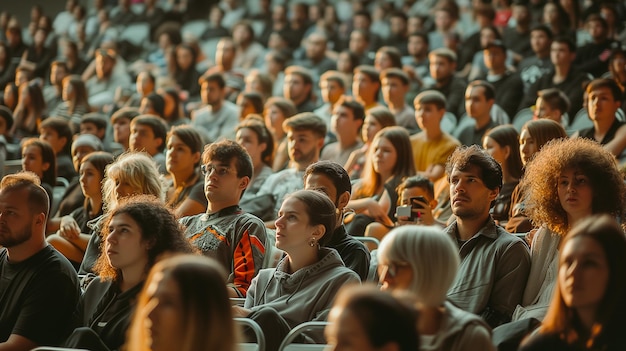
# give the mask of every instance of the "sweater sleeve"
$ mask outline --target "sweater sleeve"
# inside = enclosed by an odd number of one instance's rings
[[[513,312],[517,305],[521,303],[522,297],[528,277],[530,269],[530,254],[524,242],[520,240],[516,240],[510,244],[502,254],[496,268],[496,277],[490,299],[489,305],[495,312],[491,320],[483,312],[483,317],[492,328],[510,321]]]
[[[265,254],[266,232],[265,228],[262,222],[255,218],[249,217],[237,230],[236,242],[231,243],[233,267],[232,273],[229,278],[228,285],[236,289],[240,297],[245,297],[252,280],[257,274],[262,267]]]

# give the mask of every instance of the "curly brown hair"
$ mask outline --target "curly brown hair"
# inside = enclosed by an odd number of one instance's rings
[[[527,164],[525,175],[521,183],[522,189],[525,194],[526,213],[535,225],[545,225],[552,231],[561,235],[565,235],[569,229],[567,214],[560,204],[558,193],[558,180],[563,171],[574,169],[579,170],[589,178],[593,191],[592,210],[594,214],[610,214],[619,218],[623,218],[624,198],[626,188],[623,178],[618,169],[615,157],[596,142],[582,138],[552,140],[546,144],[531,162]]]
[[[148,263],[145,268],[146,276],[161,255],[168,253],[193,253],[194,249],[185,238],[183,229],[170,209],[165,206],[161,200],[151,195],[138,195],[124,198],[117,206],[105,215],[102,232],[103,236],[101,247],[101,253],[95,265],[94,270],[103,280],[111,280],[118,282],[121,277],[121,271],[110,264],[104,244],[109,233],[109,224],[115,215],[125,214],[131,217],[141,229],[142,240],[151,243],[148,252]]]

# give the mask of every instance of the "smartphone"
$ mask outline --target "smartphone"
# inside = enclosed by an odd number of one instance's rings
[[[412,206],[410,205],[405,205],[401,206],[397,206],[396,209],[396,216],[397,218],[402,217],[408,217],[409,222],[410,221],[415,221],[415,213],[412,212]]]
[[[420,209],[424,209],[423,203],[428,203],[424,196],[419,196],[415,197],[411,197],[410,200],[411,206],[414,208]]]

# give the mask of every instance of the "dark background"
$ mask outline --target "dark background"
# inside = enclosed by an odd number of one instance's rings
[[[0,10],[7,11],[12,14],[16,15],[22,28],[26,27],[30,21],[30,10],[33,5],[38,4],[42,6],[45,15],[50,16],[53,20],[59,12],[63,11],[65,6],[66,0],[0,0]],[[79,3],[83,3],[81,0]]]

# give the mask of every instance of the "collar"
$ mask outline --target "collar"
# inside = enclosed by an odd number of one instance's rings
[[[211,213],[205,213],[205,219],[208,220],[223,217],[240,213],[242,213],[242,211],[239,205],[235,205],[227,207],[226,207],[217,212]]]
[[[496,239],[498,235],[496,226],[495,222],[491,216],[489,216],[483,227],[468,240],[465,242],[468,242],[477,237],[482,236],[494,240]],[[456,218],[444,231],[451,236],[455,241],[458,241],[458,224]]]

